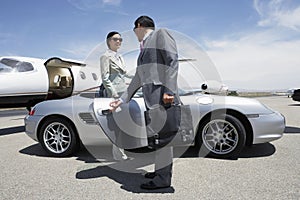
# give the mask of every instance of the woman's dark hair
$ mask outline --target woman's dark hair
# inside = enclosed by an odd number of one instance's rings
[[[106,41],[108,47],[111,47],[109,45],[109,41],[112,36],[116,34],[119,34],[121,37],[121,34],[120,33],[116,31],[111,31],[113,32],[110,32],[107,34]]]
[[[153,20],[153,19],[148,16],[140,16],[139,19],[138,17],[134,23],[136,29],[138,26],[139,23],[140,25],[140,26],[152,29],[154,30],[155,28],[155,24]]]

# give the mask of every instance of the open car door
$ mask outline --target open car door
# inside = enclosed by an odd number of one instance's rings
[[[144,147],[148,145],[146,131],[145,126],[144,113],[145,109],[144,102],[143,98],[136,98],[127,103],[122,104],[115,112],[109,112],[109,103],[114,100],[110,98],[94,98],[94,112],[99,124],[103,131],[106,135],[111,141],[113,143],[120,148],[129,149]]]

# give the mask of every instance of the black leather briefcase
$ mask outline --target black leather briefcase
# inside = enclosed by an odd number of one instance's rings
[[[156,108],[145,111],[145,117],[147,133],[148,141],[148,147],[154,149],[158,149],[167,145],[172,146],[182,146],[191,144],[194,140],[194,131],[193,127],[191,110],[189,105],[183,105],[173,105],[166,107],[161,106]]]

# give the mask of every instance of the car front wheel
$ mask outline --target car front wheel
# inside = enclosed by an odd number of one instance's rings
[[[45,121],[41,127],[39,137],[40,142],[43,148],[48,153],[53,156],[60,157],[62,157],[70,155],[77,151],[79,146],[79,141],[75,130],[69,121],[65,119],[61,118],[50,118]]]
[[[240,120],[235,117],[231,115],[225,114],[221,114],[206,119],[200,126],[197,138],[199,143],[200,152],[200,156],[204,156],[208,155],[213,157],[222,158],[233,158],[237,157],[243,148],[245,144],[246,136],[246,132],[244,127]]]

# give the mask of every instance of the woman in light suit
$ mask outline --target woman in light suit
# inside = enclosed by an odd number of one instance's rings
[[[122,56],[118,54],[118,50],[121,46],[122,40],[121,35],[117,32],[113,31],[113,32],[108,33],[106,40],[108,48],[108,50],[101,56],[100,61],[101,72],[102,82],[104,86],[105,90],[106,97],[110,97],[117,98],[125,91],[126,87],[125,81],[124,77],[126,73],[124,60]]]
[[[100,60],[100,64],[102,81],[104,88],[104,96],[107,97],[119,98],[120,95],[126,90],[125,77],[126,72],[124,60],[120,54],[118,54],[118,50],[121,46],[122,40],[120,33],[116,32],[117,31],[113,31],[107,34],[106,41],[108,47],[107,51],[101,56]],[[123,149],[119,148],[113,144],[112,152],[114,160],[127,160],[127,155],[125,154]]]

